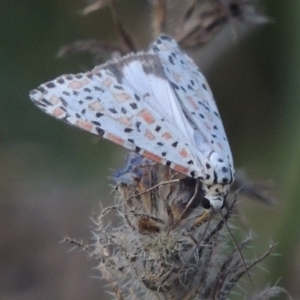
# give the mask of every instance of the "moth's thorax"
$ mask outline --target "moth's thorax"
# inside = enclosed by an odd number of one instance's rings
[[[210,156],[208,158],[204,166],[205,170],[204,172],[206,176],[205,177],[200,179],[204,184],[211,185],[225,185],[233,183],[234,180],[233,167],[230,163],[229,159],[222,158],[218,153],[214,152],[212,152]]]

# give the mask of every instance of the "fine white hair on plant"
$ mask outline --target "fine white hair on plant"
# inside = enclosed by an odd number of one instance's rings
[[[199,193],[191,206],[174,227],[174,222],[184,209],[194,191],[195,180],[186,178],[167,167],[153,162],[138,155],[132,153],[127,156],[126,167],[114,173],[113,178],[116,183],[115,191],[116,196],[114,205],[103,209],[95,221],[93,233],[94,245],[86,246],[68,238],[68,241],[87,250],[98,262],[98,268],[104,278],[108,283],[116,299],[183,299],[187,300],[196,299],[229,299],[230,294],[246,271],[243,263],[236,247],[228,248],[229,236],[223,222],[229,222],[236,202],[234,198],[229,205],[228,210],[223,219],[214,214],[207,230],[207,218],[197,223],[198,218],[203,214],[203,209],[199,203],[203,195]],[[273,244],[261,257],[251,260],[245,258],[248,271],[273,251]],[[279,288],[271,287],[262,292],[267,300],[283,291]],[[239,244],[239,248],[242,252],[253,239],[249,236]],[[161,182],[170,181],[175,178],[180,179],[179,183],[162,184],[148,192],[144,192]],[[198,243],[199,238],[203,239]]]

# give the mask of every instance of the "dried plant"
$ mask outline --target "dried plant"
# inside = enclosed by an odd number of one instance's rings
[[[128,155],[126,166],[122,170],[115,172],[113,178],[116,183],[115,191],[116,197],[114,205],[104,209],[96,220],[93,233],[94,244],[90,246],[85,246],[71,239],[67,241],[82,247],[98,260],[98,269],[109,284],[116,299],[217,299],[227,299],[241,277],[255,265],[270,254],[273,249],[273,244],[269,247],[268,251],[260,257],[251,261],[246,260],[246,268],[241,258],[239,251],[243,251],[251,241],[251,235],[232,249],[227,248],[230,237],[224,224],[231,218],[236,204],[236,197],[231,194],[232,202],[228,204],[228,210],[222,219],[217,214],[207,218],[202,218],[204,211],[199,203],[203,196],[201,192],[197,194],[191,206],[179,220],[178,219],[195,191],[195,180],[182,176],[165,166],[154,163],[134,153]],[[276,295],[284,290],[277,287],[270,287],[251,299],[269,299]],[[180,179],[179,183],[173,179]]]
[[[156,38],[160,33],[167,33],[173,37],[183,48],[200,46],[208,42],[223,28],[230,22],[238,22],[239,24],[256,25],[264,24],[270,22],[269,18],[258,12],[254,5],[249,0],[189,0],[185,1],[177,0],[151,0],[152,8],[152,40]],[[96,57],[96,61],[101,61],[101,58],[107,59],[107,54],[110,50],[111,56],[121,56],[137,50],[137,48],[132,37],[123,24],[118,15],[115,0],[92,0],[82,12],[84,16],[110,5],[112,17],[119,42],[117,43],[106,42],[101,40],[81,40],[69,45],[63,46],[58,53],[59,58],[75,53],[86,52],[90,53]]]
[[[191,0],[186,2],[186,4],[183,8],[183,13],[181,12],[179,17],[174,20],[171,18],[170,27],[175,29],[173,34],[180,45],[184,47],[192,47],[201,45],[211,40],[217,32],[218,33],[228,22],[252,25],[264,24],[271,20],[259,13],[251,2],[246,0]],[[169,14],[173,14],[171,10]]]

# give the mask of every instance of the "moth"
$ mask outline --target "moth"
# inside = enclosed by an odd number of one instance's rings
[[[163,33],[151,44],[148,51],[127,55],[119,59],[112,60],[85,73],[64,75],[41,85],[36,89],[30,92],[30,97],[36,106],[49,115],[109,140],[154,161],[168,166],[176,171],[185,175],[199,180],[205,195],[202,201],[202,206],[207,209],[212,208],[218,210],[224,206],[224,202],[234,178],[234,169],[232,155],[220,116],[213,95],[205,78],[191,58],[181,50],[175,40]]]

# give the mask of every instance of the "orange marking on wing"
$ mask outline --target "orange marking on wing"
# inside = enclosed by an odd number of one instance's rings
[[[95,111],[103,111],[103,106],[98,102],[100,101],[95,101],[91,103],[87,106],[92,110]]]
[[[153,140],[155,139],[155,137],[151,132],[147,130],[146,133],[146,135],[145,135],[148,139]]]
[[[154,123],[155,119],[154,118],[148,111],[144,110],[142,110],[139,114],[139,116],[143,118],[146,123],[150,124]]]
[[[184,147],[180,152],[180,155],[185,158],[188,156],[188,153]]]
[[[125,93],[116,93],[113,95],[115,99],[121,102],[127,101],[127,100],[131,98],[131,96],[129,94]]]
[[[159,163],[162,163],[162,158],[152,153],[147,151],[143,151],[141,154],[146,157],[150,159]]]
[[[217,144],[222,151],[223,151],[223,145],[221,143],[217,143]]]
[[[108,135],[104,138],[106,138],[113,142],[117,144],[122,145],[124,144],[124,140],[120,138],[119,137],[109,133],[106,134]]]
[[[59,107],[57,108],[54,110],[53,109],[52,115],[57,118],[60,118],[66,114],[66,112],[60,108]]]
[[[73,89],[79,89],[83,87],[85,85],[89,83],[89,80],[88,79],[84,79],[82,80],[74,80],[69,83],[69,87]]]
[[[94,125],[91,123],[87,121],[77,120],[79,121],[76,121],[75,125],[87,131],[90,131],[90,133],[93,129]]]
[[[117,121],[122,124],[126,126],[127,127],[133,126],[132,125],[132,124],[129,118],[127,118],[123,116],[119,118],[118,117]]]
[[[172,138],[172,136],[169,132],[165,132],[162,136],[164,139],[168,140]]]
[[[206,116],[210,122],[213,122],[213,116],[210,114],[206,114]]]
[[[106,78],[103,82],[102,80],[102,84],[107,87],[109,87],[113,82],[110,78]]]
[[[211,131],[212,129],[209,123],[205,122],[204,123],[204,124],[207,129],[207,130]]]
[[[175,81],[176,82],[180,82],[181,81],[181,77],[183,76],[179,75],[181,74],[175,73],[174,72],[173,77]]]
[[[189,170],[186,168],[182,166],[175,164],[174,167],[171,168],[178,172],[189,176]]]
[[[193,108],[195,110],[199,110],[199,107],[192,98],[193,97],[186,97],[187,100]]]
[[[62,101],[56,96],[52,96],[49,100],[53,105],[56,105]]]

